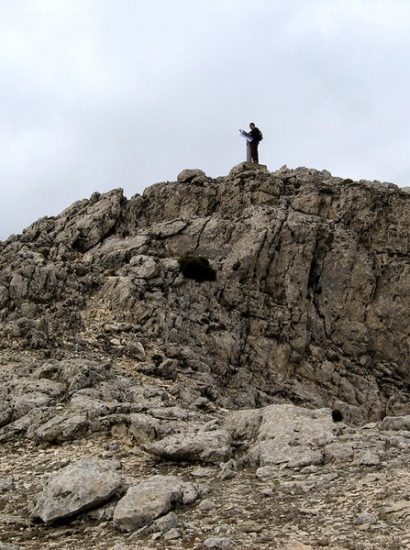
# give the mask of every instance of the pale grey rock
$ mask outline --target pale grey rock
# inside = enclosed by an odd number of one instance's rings
[[[206,186],[160,183],[146,189],[143,194],[125,200],[120,189],[77,202],[59,216],[38,220],[22,233],[0,244],[0,344],[13,349],[43,348],[45,354],[80,355],[84,351],[94,357],[107,352],[104,326],[111,321],[127,328],[111,335],[122,343],[112,351],[115,358],[132,357],[132,342],[141,341],[149,354],[155,349],[166,359],[176,360],[179,390],[173,395],[188,408],[260,408],[275,402],[294,402],[309,408],[329,406],[341,409],[346,423],[360,425],[381,419],[383,414],[400,415],[410,414],[409,392],[405,384],[399,386],[395,381],[405,379],[410,357],[406,330],[410,296],[408,269],[409,241],[408,194],[386,183],[344,180],[310,168],[286,168],[272,173],[258,166],[242,164],[224,178],[206,178]],[[217,271],[217,281],[200,283],[178,276],[178,257],[193,253],[207,258]],[[70,392],[97,386],[83,373],[66,377]],[[28,415],[28,407],[50,407],[39,395],[36,403],[22,397],[16,408]],[[16,421],[7,411],[2,414],[1,423]],[[54,380],[64,384],[60,371]]]
[[[96,418],[97,417],[107,415],[113,412],[113,408],[116,409],[119,405],[119,403],[112,402],[108,403],[105,400],[96,398],[85,394],[76,393],[71,399],[69,403],[69,408],[71,413],[76,416],[84,416],[88,419]]]
[[[20,546],[18,546],[11,544],[0,542],[0,550],[22,550],[24,549]]]
[[[128,429],[138,443],[142,443],[146,441],[151,440],[157,437],[161,432],[161,422],[158,420],[148,415],[139,413],[134,413],[129,416],[130,425]]]
[[[0,428],[1,428],[10,422],[12,418],[12,415],[13,411],[9,403],[3,402],[0,406]]]
[[[355,463],[359,464],[363,466],[374,466],[380,464],[381,460],[379,452],[375,449],[370,449],[360,452],[355,458]]]
[[[377,523],[378,519],[376,515],[372,513],[368,512],[363,512],[357,516],[357,523],[360,525],[367,524],[371,525]]]
[[[236,474],[237,468],[238,466],[236,461],[232,459],[231,459],[226,462],[221,463],[220,466],[221,471],[218,477],[222,480],[233,478]]]
[[[122,480],[118,470],[119,463],[112,461],[106,461],[95,459],[80,459],[80,460],[50,475],[41,493],[36,497],[32,513],[32,517],[50,525],[57,521],[66,520],[98,506],[109,500],[122,487]]]
[[[255,439],[262,420],[262,409],[255,409],[251,410],[240,410],[231,412],[226,415],[223,422],[224,428],[230,432],[234,440],[248,442]]]
[[[61,215],[55,228],[57,236],[56,240],[56,244],[68,244],[82,252],[85,252],[100,242],[112,229],[116,223],[121,212],[121,207],[123,200],[123,193],[122,189],[115,189],[88,201],[81,201],[73,205]]]
[[[401,430],[410,431],[410,414],[405,416],[399,416],[395,417],[391,416],[387,416],[381,421],[379,425],[379,429],[383,431],[399,431]]]
[[[155,455],[166,459],[173,460],[199,461],[212,463],[226,460],[230,458],[232,452],[230,434],[225,430],[214,430],[212,431],[202,431],[181,433],[169,436],[158,441],[144,446],[145,450]]]
[[[13,488],[13,478],[11,477],[5,477],[2,479],[0,479],[0,493],[6,493],[12,490]]]
[[[181,183],[187,183],[194,179],[196,177],[206,176],[205,172],[199,169],[185,169],[179,173],[177,177],[177,181]]]
[[[211,549],[229,549],[234,548],[234,544],[232,539],[225,537],[208,537],[204,542],[204,548]]]
[[[182,534],[180,530],[176,528],[171,528],[171,529],[165,532],[163,536],[163,539],[166,540],[175,540],[181,538]]]
[[[59,443],[64,441],[73,440],[82,437],[87,431],[89,427],[89,422],[86,416],[82,415],[71,415],[73,416],[56,415],[44,424],[33,430],[29,429],[27,432],[27,437],[38,442]]]
[[[247,171],[256,172],[268,172],[267,169],[266,165],[248,162],[242,162],[235,166],[230,170],[229,175],[232,177],[239,175],[244,172],[249,172]]]
[[[336,441],[324,447],[324,454],[326,462],[341,462],[345,463],[353,459],[354,451],[352,442],[342,442]]]
[[[182,525],[182,522],[178,516],[175,512],[172,511],[154,521],[152,527],[154,531],[158,531],[164,533],[169,530],[174,529]]]
[[[187,420],[191,418],[195,417],[195,414],[188,410],[177,406],[167,407],[155,408],[148,410],[149,414],[155,418],[163,420],[176,420],[180,421]]]
[[[201,511],[202,512],[208,512],[217,508],[217,505],[214,500],[210,499],[204,499],[199,503],[198,507]]]
[[[145,525],[150,525],[154,520],[170,511],[178,505],[192,503],[198,496],[196,489],[191,483],[184,482],[179,478],[175,476],[164,476],[158,475],[136,485],[131,486],[124,497],[119,501],[115,509],[113,520],[115,527],[123,531],[133,531]]]
[[[156,259],[150,256],[142,255],[134,255],[130,261],[130,265],[133,266],[133,272],[137,278],[145,279],[150,280],[158,274],[158,265]]]
[[[271,405],[263,409],[262,421],[258,432],[256,444],[250,449],[250,457],[263,468],[270,468],[277,465],[284,465],[289,468],[299,468],[313,464],[320,464],[323,460],[323,448],[334,440],[333,425],[330,410],[326,409],[309,410],[291,405]]]
[[[20,418],[28,413],[34,408],[47,406],[52,404],[55,398],[62,396],[66,388],[64,384],[50,380],[38,380],[27,377],[17,377],[13,376],[9,381],[6,381],[2,388],[8,401],[8,405],[12,410],[12,415],[14,419]]]
[[[0,309],[5,307],[7,305],[9,298],[9,292],[7,288],[5,286],[1,285],[0,286]]]
[[[145,361],[146,357],[146,353],[144,347],[141,342],[137,341],[133,341],[135,342],[130,342],[127,347],[127,351],[129,355],[136,359],[140,361]]]
[[[209,477],[213,475],[213,471],[212,468],[208,467],[198,467],[193,470],[192,470],[191,474],[193,477],[200,478],[205,478]]]

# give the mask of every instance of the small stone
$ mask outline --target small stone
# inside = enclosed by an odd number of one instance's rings
[[[10,476],[10,478],[5,478],[1,480],[0,481],[0,493],[5,493],[10,491],[13,487],[13,480]]]
[[[145,361],[146,357],[146,352],[141,342],[137,341],[134,341],[129,344],[127,348],[127,351],[130,356],[140,361]]]
[[[163,532],[164,533],[181,525],[181,521],[177,514],[172,511],[165,515],[161,517],[154,522],[153,527],[155,531]]]
[[[205,548],[214,549],[229,549],[233,548],[233,543],[232,539],[223,537],[210,537],[204,541],[204,544]]]
[[[220,479],[223,480],[233,478],[236,474],[237,467],[237,463],[233,458],[228,461],[220,464],[221,472],[219,476]]]
[[[379,454],[376,450],[374,450],[370,449],[360,454],[356,457],[355,462],[360,465],[367,466],[372,466],[380,464],[381,460]]]
[[[203,499],[198,506],[199,509],[203,512],[208,512],[216,508],[216,504],[213,500],[209,499]]]
[[[163,538],[166,540],[173,540],[177,539],[181,537],[181,533],[179,529],[175,528],[172,528],[163,535]]]
[[[211,476],[213,473],[213,472],[212,468],[210,468],[198,467],[191,472],[191,475],[198,478],[207,477]]]
[[[246,533],[258,533],[263,530],[263,526],[254,521],[250,520],[246,521],[241,524],[241,530]]]
[[[114,338],[110,340],[110,342],[112,345],[117,347],[121,345],[121,341],[119,339],[115,338]]]
[[[360,514],[359,514],[357,518],[357,522],[359,525],[368,524],[373,524],[377,522],[377,516],[374,514],[368,512],[364,512]]]

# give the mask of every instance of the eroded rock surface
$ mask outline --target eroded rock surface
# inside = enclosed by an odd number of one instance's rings
[[[281,399],[306,406],[339,408],[350,422],[360,424],[368,420],[379,420],[384,414],[403,415],[408,413],[407,371],[410,358],[408,326],[410,286],[408,194],[389,183],[344,180],[309,168],[283,169],[273,173],[243,163],[231,171],[231,175],[213,180],[196,171],[185,171],[180,183],[157,184],[127,201],[119,189],[78,202],[55,218],[42,218],[18,236],[0,244],[0,312],[2,345],[46,350],[51,354],[78,347],[138,360],[145,371],[171,378],[186,374],[199,399],[210,399],[227,408],[263,406]],[[216,272],[216,280],[199,284],[182,276],[177,259],[184,256],[204,256]],[[192,184],[190,178],[206,178],[200,185]]]
[[[240,163],[226,177],[211,179],[199,170],[182,171],[176,183],[158,183],[128,201],[119,189],[75,203],[58,216],[42,219],[0,245],[0,542],[17,548],[126,550],[225,547],[266,550],[290,548],[379,549],[410,547],[409,517],[410,446],[409,369],[410,316],[409,195],[392,184],[334,178],[326,171],[282,168],[273,174],[264,167]],[[203,266],[215,276],[209,277],[198,271]],[[189,272],[180,267],[191,261]]]

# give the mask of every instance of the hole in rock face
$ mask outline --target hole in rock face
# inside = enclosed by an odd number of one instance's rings
[[[343,415],[341,411],[337,409],[336,409],[332,411],[332,418],[334,422],[341,422],[343,419]]]
[[[182,274],[187,278],[192,279],[198,282],[209,281],[216,281],[216,271],[211,267],[209,262],[207,258],[202,257],[190,256],[185,256],[178,259],[178,261]]]

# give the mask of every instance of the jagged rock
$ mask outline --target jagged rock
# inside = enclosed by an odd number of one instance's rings
[[[1,341],[16,338],[22,347],[48,349],[61,342],[61,334],[87,334],[99,349],[104,348],[103,329],[107,319],[131,327],[115,336],[120,343],[113,351],[120,356],[135,356],[135,342],[141,342],[146,353],[172,345],[181,350],[191,349],[192,358],[208,367],[212,389],[198,386],[193,401],[205,397],[229,408],[263,406],[273,402],[276,396],[312,407],[338,405],[346,421],[360,424],[390,414],[410,414],[407,386],[396,387],[393,377],[405,378],[410,353],[402,319],[408,316],[410,291],[406,261],[408,250],[408,195],[390,184],[374,182],[354,182],[332,177],[327,171],[284,167],[274,174],[257,165],[239,164],[227,178],[207,179],[205,187],[157,184],[127,202],[119,189],[75,204],[56,218],[39,220],[21,236],[2,243],[0,265],[0,309],[3,323]],[[179,276],[177,258],[192,255],[205,257],[217,272],[217,281],[203,283],[200,292],[195,282]],[[394,376],[385,381],[383,372],[388,364]]]
[[[36,498],[32,514],[33,519],[42,521],[47,524],[51,524],[57,521],[66,520],[102,504],[110,499],[122,486],[122,480],[118,471],[118,463],[93,459],[82,459],[51,475],[41,493]]]
[[[292,532],[314,545],[347,548],[357,545],[357,530],[366,530],[366,543],[375,549],[397,545],[397,532],[403,547],[410,545],[404,526],[409,512],[408,485],[410,392],[408,383],[410,287],[409,270],[409,194],[390,183],[338,179],[325,170],[283,167],[273,174],[264,167],[242,163],[227,176],[213,179],[199,173],[188,175],[184,183],[159,183],[128,200],[117,190],[75,203],[59,216],[39,220],[21,234],[0,243],[0,429],[2,475],[14,479],[12,489],[0,496],[0,526],[3,539],[31,548],[55,544],[56,532],[20,517],[45,472],[66,465],[85,455],[121,459],[127,483],[136,486],[146,476],[163,471],[190,479],[205,477],[209,485],[197,489],[200,496],[207,495],[216,505],[204,515],[199,507],[185,510],[187,545],[209,535],[235,537],[234,547],[286,546]],[[112,528],[113,502],[81,520],[80,530],[58,531],[60,546],[87,548],[102,539],[107,547],[117,547],[124,536]],[[129,545],[174,547],[152,523],[131,537]],[[201,279],[184,276],[180,259],[204,257],[203,265],[212,266],[216,276]],[[383,529],[365,522],[354,527],[359,510],[367,510],[383,521]],[[234,512],[237,520],[234,527],[219,522]],[[165,464],[152,459],[153,453],[174,460]],[[181,536],[182,530],[174,525],[166,537]]]
[[[205,172],[199,169],[185,169],[179,173],[177,177],[177,181],[181,183],[187,183],[197,177],[206,176]]]
[[[117,528],[123,531],[132,531],[145,525],[149,525],[157,518],[167,513],[179,504],[188,504],[193,502],[198,496],[196,489],[191,483],[187,483],[174,476],[162,476],[158,475],[136,485],[130,487],[125,495],[118,503],[115,509],[113,518],[114,524]]]
[[[57,237],[55,242],[69,244],[74,248],[84,252],[96,245],[110,232],[116,223],[121,212],[121,206],[123,202],[123,193],[122,189],[115,189],[107,193],[100,195],[95,195],[88,201],[81,201],[73,205],[64,212],[59,219],[55,228]]]
[[[232,451],[230,434],[225,430],[200,431],[184,433],[169,436],[159,441],[153,443],[149,443],[144,446],[145,450],[159,457],[171,460],[176,460],[197,461],[213,463],[223,461],[230,458]]]
[[[142,344],[141,343],[137,341],[138,342],[132,342],[128,345],[127,350],[129,355],[137,359],[137,360],[144,361],[146,357],[146,353],[144,348]]]
[[[64,441],[72,440],[80,437],[86,433],[89,426],[89,422],[86,416],[78,415],[68,416],[56,415],[44,424],[34,430],[28,430],[27,437],[38,442],[60,443]]]
[[[140,443],[144,442],[148,440],[156,438],[161,432],[161,423],[156,419],[148,415],[143,414],[134,413],[129,416],[130,424],[129,429],[136,441]]]
[[[174,529],[182,525],[183,523],[176,513],[171,511],[158,519],[153,523],[153,527],[154,531],[158,531],[164,533],[172,529]]]

